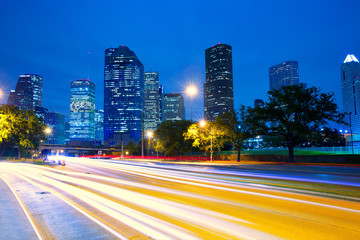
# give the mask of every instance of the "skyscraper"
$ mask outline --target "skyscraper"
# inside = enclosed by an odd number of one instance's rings
[[[27,110],[31,109],[35,110],[37,106],[38,107],[42,107],[42,92],[43,80],[41,76],[34,74],[23,74],[25,75],[20,75],[16,86],[15,90],[11,90],[8,100],[8,104],[17,106],[23,109]]]
[[[233,81],[232,58],[232,47],[228,45],[219,43],[219,44],[211,47],[205,50],[206,74],[206,81],[204,84],[204,113],[205,119],[210,120],[214,120],[215,117],[221,115],[222,113],[230,111],[234,109],[233,92]]]
[[[137,57],[134,52],[124,45],[117,48],[110,48],[105,50],[104,84],[104,140],[108,142],[119,143],[123,140],[125,144],[130,141],[139,141],[141,137],[142,123],[143,94],[144,88],[144,69],[143,65]]]
[[[254,102],[254,108],[260,107],[260,108],[264,107],[264,101],[261,99],[255,99]]]
[[[48,112],[46,118],[45,122],[52,130],[51,134],[49,134],[48,138],[48,142],[51,144],[65,144],[65,116],[59,113],[55,112]]]
[[[298,62],[296,61],[286,61],[284,62],[269,68],[269,74],[270,90],[277,90],[284,86],[296,85],[299,84],[299,79]]]
[[[100,141],[103,142],[104,140],[104,110],[100,109],[97,109],[95,112],[95,139]]]
[[[70,110],[70,141],[91,141],[95,139],[95,84],[87,79],[82,79],[71,82]]]
[[[163,100],[164,112],[164,121],[171,120],[184,120],[185,116],[184,99],[181,93],[165,93],[164,96]]]
[[[349,54],[341,65],[340,69],[341,71],[341,85],[342,89],[343,109],[345,113],[351,114],[352,131],[356,134],[360,134],[360,64],[355,55]],[[347,117],[348,124],[350,121],[349,117]],[[353,140],[358,140],[357,138]]]
[[[155,131],[161,122],[161,94],[159,90],[159,76],[158,72],[145,72],[144,75],[144,132],[151,131]]]

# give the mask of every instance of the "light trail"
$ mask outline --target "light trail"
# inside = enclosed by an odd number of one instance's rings
[[[219,179],[212,178],[210,183],[209,178],[205,178],[194,176],[190,176],[188,174],[174,173],[167,171],[154,171],[147,169],[143,168],[140,172],[137,168],[133,173],[144,176],[148,176],[148,174],[151,174],[151,177],[156,179],[175,182],[185,184],[195,185],[195,186],[211,188],[219,190],[229,191],[233,192],[242,193],[246,194],[277,199],[282,200],[308,204],[313,205],[332,208],[360,213],[360,209],[353,209],[336,206],[325,204],[308,201],[300,200],[291,198],[283,197],[272,194],[267,194],[250,191],[235,189],[229,187],[239,187],[239,184],[233,184],[226,181],[219,180]],[[121,168],[111,165],[104,165],[100,163],[95,163],[90,160],[86,164],[109,169],[115,170],[124,170],[124,169],[133,171],[135,167],[121,166]],[[213,186],[214,183],[221,185],[225,185],[227,187],[217,186]],[[164,177],[156,176],[163,174],[169,177]],[[250,189],[255,189],[248,186],[241,186]],[[193,182],[197,180],[199,182]],[[188,176],[190,177],[184,177]]]
[[[273,237],[240,225],[234,224],[228,220],[239,222],[243,222],[250,223],[243,220],[211,211],[197,208],[186,205],[125,190],[92,181],[84,180],[56,174],[52,174],[46,171],[42,171],[38,169],[26,168],[22,171],[29,173],[29,177],[52,185],[67,192],[122,222],[126,222],[137,230],[142,232],[156,239],[169,239],[165,236],[170,236],[174,234],[181,239],[194,239],[189,235],[183,236],[185,233],[177,232],[175,226],[168,227],[165,223],[160,224],[156,219],[147,217],[148,218],[141,217],[135,212],[118,204],[114,205],[112,202],[85,191],[53,180],[51,178],[83,186],[94,190],[143,207],[161,213],[165,215],[169,215],[182,221],[191,223],[195,225],[199,225],[209,229],[213,228],[220,232],[244,239],[275,239]],[[115,213],[106,207],[110,207],[112,210],[121,209],[122,216],[117,212]],[[166,233],[162,235],[158,232],[155,232],[151,229],[160,229]],[[138,223],[143,222],[151,226],[151,228]],[[125,216],[131,216],[127,219]],[[243,235],[241,232],[247,232]],[[138,221],[131,221],[135,219]]]
[[[188,166],[163,166],[156,164],[80,158],[68,158],[66,167],[53,167],[24,164],[0,164],[0,171],[17,177],[53,193],[68,204],[89,217],[121,239],[132,238],[125,234],[121,234],[118,229],[108,224],[104,217],[108,216],[115,221],[126,225],[141,236],[153,239],[261,239],[336,239],[340,236],[346,236],[346,239],[359,239],[360,205],[356,198],[345,200],[308,195],[311,191],[296,193],[252,182],[251,177],[247,175],[248,181],[243,181],[241,174],[236,174],[232,171],[219,170],[211,168],[192,168]],[[102,213],[94,218],[94,209]],[[250,174],[257,177],[263,174]],[[354,187],[354,191],[360,190]]]

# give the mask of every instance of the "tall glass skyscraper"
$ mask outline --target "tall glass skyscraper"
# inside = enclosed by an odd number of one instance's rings
[[[164,121],[171,120],[184,120],[185,116],[184,99],[181,93],[165,93],[164,96],[163,100],[164,114]]]
[[[100,109],[97,109],[95,112],[95,139],[100,141],[103,142],[104,140],[104,110]]]
[[[11,90],[8,100],[8,105],[15,105],[23,109],[27,110],[31,109],[35,110],[37,106],[38,107],[42,107],[42,96],[43,80],[41,76],[34,74],[23,74],[25,75],[20,75],[16,86],[15,90]]]
[[[130,141],[139,141],[141,137],[143,105],[144,77],[144,69],[143,65],[137,57],[134,52],[124,45],[117,48],[110,48],[105,50],[104,84],[104,140],[108,142],[117,143],[124,141],[125,144]]]
[[[270,90],[277,90],[284,86],[297,85],[299,84],[299,79],[298,62],[296,61],[286,61],[284,62],[269,68],[269,74]]]
[[[71,82],[70,111],[70,141],[91,141],[95,139],[95,84],[87,79],[82,79]]]
[[[349,54],[341,65],[340,69],[341,73],[342,101],[343,99],[343,111],[349,114],[351,113],[352,131],[356,134],[360,134],[360,69],[360,64],[357,58],[353,55]],[[347,115],[347,121],[349,124],[350,120],[350,115]],[[358,135],[359,137],[356,136],[355,140],[357,141],[360,140],[360,135]]]
[[[53,144],[65,144],[65,116],[59,113],[55,112],[48,112],[46,118],[45,122],[52,130],[51,134],[48,137],[48,143]]]
[[[161,97],[159,89],[159,76],[158,72],[145,72],[144,75],[144,132],[151,131],[155,131],[161,122]]]
[[[219,43],[219,44],[211,47],[205,50],[206,76],[206,81],[204,84],[204,115],[206,120],[214,120],[214,118],[222,114],[222,113],[230,111],[234,109],[233,92],[233,81],[232,58],[232,47],[228,45]]]

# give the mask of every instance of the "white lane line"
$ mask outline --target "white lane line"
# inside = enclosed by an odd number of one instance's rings
[[[25,214],[29,221],[39,240],[43,240],[44,239],[38,227],[35,222],[35,221],[30,214],[30,213],[26,206],[19,196],[16,192],[15,190],[6,179],[2,176],[0,176],[0,177],[7,185],[12,192],[15,197],[20,205]]]
[[[56,196],[75,209],[96,223],[111,233],[118,238],[122,240],[128,240],[128,238],[122,235],[106,225],[99,220],[89,214],[88,213],[77,206],[61,194],[56,191],[41,184],[35,182],[28,178],[17,173],[13,173],[15,174],[19,177],[38,187],[50,192]]]

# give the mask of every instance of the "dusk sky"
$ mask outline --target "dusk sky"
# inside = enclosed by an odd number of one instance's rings
[[[99,1],[2,1],[0,6],[0,86],[5,94],[0,103],[6,103],[10,90],[14,89],[19,75],[27,73],[43,75],[43,106],[52,111],[60,112],[68,117],[70,98],[70,81],[88,78],[88,64],[90,64],[90,80],[96,84],[96,108],[103,109],[104,55],[105,49],[125,45],[135,52],[146,70],[158,71],[160,80],[166,93],[183,92],[188,82],[195,82],[201,89],[201,95],[194,102],[194,120],[200,119],[203,115],[202,85],[205,81],[205,49],[220,42],[231,45],[233,49],[234,97],[236,110],[240,104],[252,106],[255,98],[265,99],[269,86],[268,68],[287,60],[295,60],[299,62],[300,81],[310,86],[320,87],[323,91],[335,93],[340,108],[342,110],[340,76],[340,65],[350,52],[360,59],[360,24],[359,17],[360,1],[226,1]],[[186,100],[186,116],[190,119],[190,103]]]

